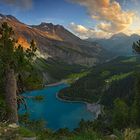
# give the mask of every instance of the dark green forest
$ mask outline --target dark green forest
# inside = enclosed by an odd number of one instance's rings
[[[111,106],[113,104],[113,100],[118,97],[119,98],[125,99],[127,103],[131,102],[132,97],[135,93],[134,89],[136,77],[136,73],[138,73],[140,69],[140,61],[139,57],[131,56],[133,57],[119,57],[107,63],[100,65],[94,67],[90,69],[90,71],[88,75],[82,78],[81,78],[74,83],[68,88],[65,89],[60,92],[59,96],[66,99],[66,98],[74,100],[80,100],[90,102],[94,102],[98,101],[98,100],[105,105]]]

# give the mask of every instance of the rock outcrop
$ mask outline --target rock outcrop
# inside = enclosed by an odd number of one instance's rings
[[[5,22],[6,22],[11,26],[12,26],[16,34],[16,37],[23,46],[28,47],[28,43],[33,38],[36,42],[37,47],[40,53],[42,54],[47,60],[48,56],[58,60],[66,62],[70,64],[75,64],[88,65],[90,66],[102,61],[103,60],[105,60],[107,55],[105,50],[101,48],[98,44],[93,43],[82,40],[70,32],[62,26],[60,25],[54,25],[51,23],[42,23],[39,25],[32,25],[30,26],[23,23],[14,17],[10,15],[4,15],[0,14],[0,23]]]

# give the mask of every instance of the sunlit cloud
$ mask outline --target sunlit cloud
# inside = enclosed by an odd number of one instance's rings
[[[111,34],[115,34],[120,32],[124,32],[125,30],[129,29],[129,28],[133,23],[136,16],[136,13],[131,11],[124,11],[121,6],[118,2],[114,0],[115,1],[109,0],[72,0],[72,1],[81,5],[82,6],[86,7],[88,11],[88,13],[93,20],[96,20],[100,22],[95,28],[101,32],[105,34],[105,33],[110,35]],[[136,3],[136,0],[132,0],[135,1]],[[124,2],[126,2],[125,0]]]
[[[128,28],[129,29],[124,30],[124,33],[128,35],[136,34],[140,35],[140,18],[138,17],[137,16],[134,20],[133,24]]]
[[[112,34],[113,33],[108,33],[101,30],[99,30],[91,28],[84,27],[83,25],[79,25],[74,23],[73,21],[72,23],[70,23],[69,27],[73,33],[74,33],[78,36],[83,39],[90,38],[107,38],[111,36]]]

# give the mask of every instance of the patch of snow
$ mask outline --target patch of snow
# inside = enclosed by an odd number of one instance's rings
[[[52,57],[46,53],[44,54],[43,54],[39,51],[37,49],[36,54],[37,57],[46,59],[50,57]]]
[[[26,26],[31,29],[33,28],[30,26]]]
[[[49,30],[49,27],[46,25],[45,24],[43,28],[47,28],[45,29]]]

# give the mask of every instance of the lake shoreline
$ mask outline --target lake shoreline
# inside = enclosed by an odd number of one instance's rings
[[[63,80],[58,82],[45,85],[45,87],[50,87],[57,86],[61,84],[68,84],[66,80]]]
[[[94,114],[95,114],[95,119],[99,118],[98,117],[101,113],[102,107],[99,103],[99,102],[94,103],[90,103],[85,101],[74,101],[66,99],[61,99],[63,98],[59,97],[59,93],[60,92],[56,93],[56,98],[61,101],[65,102],[74,103],[84,103],[86,106],[87,110]],[[44,86],[46,87],[50,87],[57,86],[61,84],[68,84],[67,81],[68,80],[64,80],[54,83],[46,85]]]
[[[56,93],[56,98],[61,101],[65,102],[74,103],[82,103],[86,105],[87,110],[94,114],[95,114],[95,119],[99,118],[98,117],[101,113],[101,108],[102,108],[100,104],[98,102],[96,103],[89,103],[85,101],[75,101],[64,99],[63,100],[60,96],[59,98],[59,93],[60,92]]]

